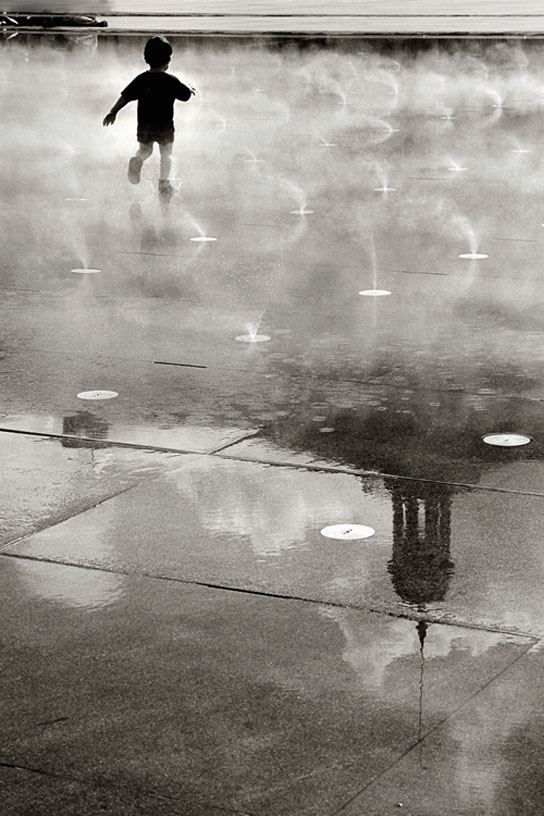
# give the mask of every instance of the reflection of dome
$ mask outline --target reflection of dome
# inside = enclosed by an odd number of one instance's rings
[[[363,470],[374,470],[419,478],[468,483],[478,483],[481,475],[481,463],[474,457],[477,444],[478,459],[494,461],[497,456],[496,449],[491,455],[487,446],[481,445],[480,420],[474,418],[472,406],[466,395],[448,394],[448,414],[434,413],[427,403],[429,398],[425,391],[418,393],[419,383],[410,382],[411,389],[406,396],[398,399],[393,393],[383,394],[378,390],[366,404],[358,404],[354,395],[352,406],[342,408],[327,405],[328,396],[323,396],[323,424],[316,423],[306,412],[273,422],[262,432],[281,446],[311,454],[328,461],[351,465]],[[501,458],[527,456],[521,448],[501,449]],[[334,427],[334,433],[322,434],[322,427]],[[519,427],[520,419],[510,418],[511,427]],[[317,398],[300,394],[301,403]],[[324,376],[332,379],[336,374],[325,369]],[[523,427],[531,427],[531,419],[524,419]],[[496,419],[490,418],[490,426],[497,427]],[[377,364],[374,371],[379,373],[380,369]]]
[[[393,555],[388,565],[395,591],[404,601],[419,606],[443,600],[447,593],[454,565],[450,558],[451,518],[451,487],[444,485],[431,485],[421,482],[405,482],[387,479],[383,482],[391,493],[393,502]],[[423,508],[423,520],[420,515]]]
[[[72,437],[80,436],[88,439],[76,439],[64,437],[61,441],[62,446],[73,448],[90,447],[94,448],[98,447],[94,441],[89,441],[89,438],[93,440],[106,438],[108,433],[108,423],[88,411],[80,411],[72,416],[63,417],[63,433]]]

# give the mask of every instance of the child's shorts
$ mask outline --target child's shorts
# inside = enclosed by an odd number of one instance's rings
[[[175,130],[173,125],[165,128],[154,128],[150,126],[139,126],[137,129],[137,141],[142,144],[148,144],[156,142],[160,145],[164,145],[173,143]]]

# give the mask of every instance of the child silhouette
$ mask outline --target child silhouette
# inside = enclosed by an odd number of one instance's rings
[[[130,101],[137,100],[137,139],[139,146],[135,155],[129,160],[128,171],[128,178],[131,183],[138,185],[143,162],[152,155],[154,142],[158,143],[160,151],[160,164],[159,195],[164,201],[169,201],[173,195],[174,189],[170,181],[174,135],[174,104],[175,100],[188,101],[195,92],[193,88],[184,84],[173,75],[167,72],[173,51],[171,44],[164,37],[156,36],[148,40],[144,49],[144,58],[149,66],[148,70],[135,77],[121,93],[120,97],[103,120],[103,125],[108,126],[114,124],[118,112]]]

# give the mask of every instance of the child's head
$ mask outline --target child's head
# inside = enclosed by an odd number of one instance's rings
[[[151,68],[159,68],[169,63],[171,58],[173,49],[170,43],[163,36],[156,36],[149,39],[146,44],[144,50],[144,59]]]

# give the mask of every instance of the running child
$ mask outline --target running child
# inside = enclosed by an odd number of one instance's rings
[[[115,123],[117,113],[130,101],[137,100],[137,139],[139,146],[135,155],[129,160],[128,171],[128,178],[131,183],[138,185],[143,162],[152,155],[154,142],[158,143],[160,151],[160,167],[159,194],[162,199],[169,201],[173,195],[174,189],[170,181],[174,135],[174,100],[188,101],[195,92],[193,88],[184,84],[173,75],[167,72],[173,52],[172,46],[164,37],[156,36],[148,40],[144,49],[144,59],[149,66],[148,70],[136,76],[121,93],[120,97],[103,120],[104,127]]]

